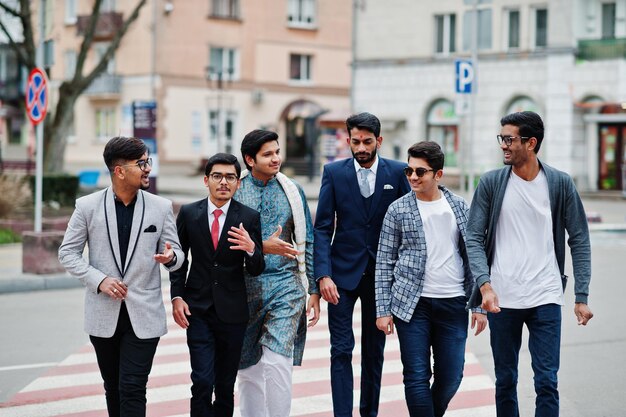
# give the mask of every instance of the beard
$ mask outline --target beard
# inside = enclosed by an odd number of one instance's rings
[[[375,148],[371,153],[365,152],[355,153],[351,151],[353,156],[357,161],[360,165],[366,164],[373,161],[375,158],[377,154],[377,149]]]

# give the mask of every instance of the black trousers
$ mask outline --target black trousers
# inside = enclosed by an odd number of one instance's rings
[[[192,417],[232,417],[234,409],[234,386],[239,364],[246,327],[246,323],[225,323],[217,317],[214,306],[205,311],[191,309],[191,314],[188,318],[187,341],[190,353],[190,358],[192,370],[191,377],[192,381],[190,407]],[[213,402],[213,392],[216,396]]]
[[[115,333],[111,338],[105,338],[90,336],[90,340],[94,346],[101,375],[104,381],[104,386],[109,417],[146,417],[146,386],[151,369],[159,338],[139,339],[133,330],[124,301],[123,301]]]

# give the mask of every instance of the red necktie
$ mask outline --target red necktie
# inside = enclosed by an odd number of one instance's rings
[[[220,209],[217,209],[213,211],[214,219],[211,228],[211,233],[213,244],[215,249],[217,249],[219,238],[219,222],[218,220],[219,216],[224,212]]]

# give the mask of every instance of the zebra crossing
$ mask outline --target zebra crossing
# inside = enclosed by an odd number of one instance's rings
[[[86,345],[33,381],[5,403],[0,404],[0,417],[107,417],[103,387],[92,345]],[[148,385],[148,417],[162,417],[185,416],[189,414],[190,379],[189,375],[191,371],[185,333],[174,323],[168,310],[169,333],[160,339]],[[317,325],[309,330],[302,367],[293,368],[293,396],[291,416],[316,417],[332,417],[332,401],[330,390],[329,338],[325,310]],[[451,417],[486,417],[495,415],[493,381],[483,370],[476,357],[468,350],[465,357],[464,379],[446,414]],[[402,379],[402,369],[398,340],[394,334],[387,338],[380,404],[379,416],[407,416]],[[360,368],[360,314],[355,314],[354,329],[357,342],[353,358],[354,368],[355,404],[358,405]],[[238,407],[234,416],[240,416]],[[170,303],[166,300],[166,307],[170,308]]]

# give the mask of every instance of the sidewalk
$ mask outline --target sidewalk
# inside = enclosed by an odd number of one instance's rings
[[[78,287],[82,285],[78,280],[66,273],[62,274],[39,275],[22,273],[22,245],[18,244],[0,245],[0,293],[32,291]],[[203,183],[203,176],[193,171],[193,167],[186,165],[169,165],[161,167],[160,175],[157,180],[157,188],[160,195],[173,201],[176,205],[188,203],[206,197],[207,191]],[[626,199],[622,198],[615,194],[608,195],[585,193],[583,197],[583,203],[589,216],[601,221],[589,224],[591,230],[626,232]],[[317,200],[319,195],[320,181],[319,177],[310,182],[307,177],[299,176],[294,178],[303,188],[313,214],[317,206]],[[109,185],[109,178],[101,176],[97,186],[103,188]]]

